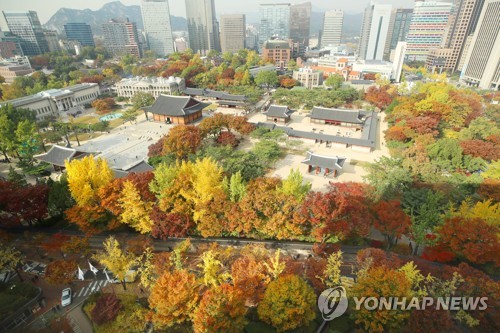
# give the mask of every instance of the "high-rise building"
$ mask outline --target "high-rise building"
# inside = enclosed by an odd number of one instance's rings
[[[245,46],[248,49],[258,51],[259,47],[259,42],[258,38],[259,38],[258,30],[252,25],[247,25],[246,29]]]
[[[215,50],[220,51],[219,26],[216,17],[214,0],[186,0],[186,10],[190,47],[194,52],[206,55],[211,50]]]
[[[394,51],[392,74],[391,73],[391,78],[394,82],[399,83],[401,78],[402,70],[403,68],[407,43],[403,41],[399,41]]]
[[[392,61],[391,50],[393,53],[400,41],[405,41],[408,33],[413,13],[413,9],[400,8],[392,9],[391,19],[389,25],[389,29],[384,52],[384,59]]]
[[[59,43],[59,39],[58,36],[57,31],[53,30],[44,30],[44,35],[50,52],[56,52],[61,50]]]
[[[406,61],[425,61],[430,50],[440,47],[446,32],[449,18],[453,4],[450,2],[424,1],[415,2],[414,10],[406,40],[407,42]]]
[[[135,22],[131,22],[127,20],[112,19],[102,25],[103,33],[105,42],[104,45],[107,50],[114,55],[124,55],[129,54],[140,58],[142,55],[142,50]]]
[[[87,23],[69,22],[64,25],[64,29],[66,34],[67,39],[73,41],[77,41],[83,46],[90,46],[95,47],[91,26]]]
[[[304,56],[305,50],[309,45],[310,29],[311,12],[312,8],[311,2],[301,3],[302,4],[291,5],[290,12],[290,38],[293,42],[298,44],[297,53],[292,56],[295,58]]]
[[[361,36],[358,51],[358,55],[361,59],[368,60],[382,60],[383,56],[389,29],[389,24],[391,17],[392,5],[385,5],[375,4],[372,2],[365,10],[363,18]]]
[[[275,37],[285,40],[290,39],[290,17],[291,3],[277,3],[275,4],[261,4],[259,9],[260,13],[260,23],[259,44],[261,45],[265,42]]]
[[[36,12],[34,11],[2,11],[6,22],[11,33],[15,35],[19,38],[20,45],[24,55],[29,56],[37,55],[49,52],[49,48],[41,25]]]
[[[23,53],[20,44],[19,38],[11,33],[9,32],[4,32],[0,30],[0,57],[5,58],[9,58],[17,56],[23,56]]]
[[[449,20],[447,29],[446,38],[443,37],[442,48],[431,50],[427,59],[426,64],[429,69],[434,69],[434,64],[439,63],[441,69],[452,71],[456,71],[460,63],[460,59],[464,54],[467,38],[475,31],[482,8],[484,4],[484,0],[457,0]]]
[[[486,0],[480,15],[465,61],[461,79],[464,82],[469,85],[478,87],[482,89],[491,89],[500,90],[500,32],[500,0]]]
[[[241,49],[245,48],[245,38],[246,32],[245,15],[241,14],[236,14],[232,15],[220,15],[220,34],[221,48],[222,52],[229,52],[234,53]]]
[[[188,48],[186,40],[184,37],[178,37],[180,38],[176,38],[174,42],[175,50],[177,52],[183,52],[187,50]]]
[[[320,47],[332,46],[336,46],[340,45],[342,37],[342,31],[344,14],[342,10],[331,10],[325,12],[324,17],[324,21],[322,35],[320,42]]]
[[[169,5],[168,0],[142,0],[141,7],[143,21],[146,38],[149,49],[155,52],[159,56],[165,56],[174,52],[174,47],[171,27]]]

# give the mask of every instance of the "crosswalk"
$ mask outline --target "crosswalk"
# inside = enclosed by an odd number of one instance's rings
[[[108,280],[97,280],[92,282],[87,286],[82,288],[76,295],[76,297],[84,297],[98,291],[102,288],[106,286],[109,282]]]

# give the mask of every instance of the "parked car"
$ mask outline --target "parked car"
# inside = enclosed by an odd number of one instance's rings
[[[72,301],[72,293],[70,288],[66,288],[62,291],[61,302],[61,306],[64,307],[70,305]]]

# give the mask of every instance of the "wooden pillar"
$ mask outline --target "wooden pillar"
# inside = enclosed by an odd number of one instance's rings
[[[311,173],[312,169],[312,165],[308,165],[308,173]]]

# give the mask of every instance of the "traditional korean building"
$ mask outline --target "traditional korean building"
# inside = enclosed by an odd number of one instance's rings
[[[93,154],[91,153],[77,150],[73,148],[60,146],[58,145],[53,145],[49,151],[43,154],[36,155],[33,157],[40,161],[48,163],[52,165],[55,171],[63,171],[65,168],[65,162],[74,160],[75,159],[80,159],[87,156]]]
[[[217,104],[224,107],[240,108],[244,108],[246,103],[247,99],[245,95],[235,95],[224,92],[209,89],[191,88],[188,87],[184,89],[183,93],[192,97],[194,97],[204,100],[212,101]]]
[[[281,123],[285,124],[291,120],[291,114],[294,112],[291,110],[286,106],[271,105],[268,110],[264,113],[268,122]]]
[[[333,177],[337,177],[342,170],[343,170],[343,166],[347,158],[337,156],[333,157],[315,154],[311,152],[306,152],[306,158],[301,163],[308,165],[308,173],[314,172],[316,175],[323,174],[324,176],[328,176],[333,173]]]
[[[203,103],[189,96],[173,96],[161,94],[156,100],[152,106],[143,108],[144,112],[151,113],[154,120],[160,122],[164,122],[168,124],[189,124],[202,117],[202,110],[211,104],[209,103]]]
[[[364,122],[363,118],[365,117],[357,110],[352,110],[334,109],[318,107],[314,106],[311,115],[311,122],[321,124],[330,124],[339,126],[350,127],[362,128]]]

